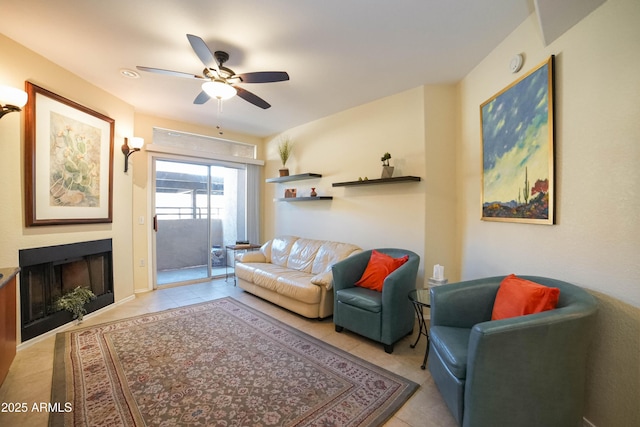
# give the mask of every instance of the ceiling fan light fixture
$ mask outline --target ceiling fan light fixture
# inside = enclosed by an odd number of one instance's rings
[[[207,93],[210,97],[222,100],[226,100],[231,98],[236,95],[237,91],[234,87],[222,81],[214,80],[202,84],[202,90]]]

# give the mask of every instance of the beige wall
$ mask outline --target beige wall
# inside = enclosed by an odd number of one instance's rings
[[[424,237],[426,278],[431,277],[433,264],[445,265],[445,275],[450,282],[458,281],[460,277],[460,264],[458,260],[457,245],[458,232],[457,209],[458,198],[456,192],[456,143],[458,120],[458,91],[455,85],[424,86],[425,159],[425,169],[424,174],[426,178],[425,201],[425,232]]]
[[[0,120],[0,157],[3,161],[0,170],[0,180],[3,184],[0,191],[0,234],[2,241],[0,248],[0,265],[7,267],[18,265],[18,249],[63,244],[107,238],[113,238],[114,292],[116,302],[133,295],[131,219],[131,178],[122,172],[122,154],[118,153],[124,137],[132,134],[134,117],[133,108],[129,105],[61,68],[0,34],[0,50],[2,57],[0,64],[0,83],[22,88],[26,80],[105,115],[115,120],[113,190],[113,222],[108,224],[24,227],[24,113],[11,113]]]
[[[492,275],[513,273],[545,275],[565,280],[594,291],[601,304],[595,340],[590,357],[588,380],[587,418],[598,427],[640,425],[638,398],[640,394],[640,216],[640,73],[640,3],[636,0],[609,0],[549,46],[544,47],[535,16],[530,17],[460,83],[461,106],[460,143],[457,150],[461,270],[464,279]],[[488,222],[480,221],[480,138],[479,105],[552,54],[556,55],[556,180],[557,225],[551,226]],[[508,70],[509,60],[515,53],[524,53],[526,60],[521,74],[513,75]]]
[[[323,178],[282,184],[265,184],[264,200],[265,238],[287,234],[353,243],[365,248],[397,247],[412,250],[421,256],[419,283],[423,283],[424,265],[428,266],[428,276],[434,263],[452,265],[453,258],[448,251],[439,251],[440,246],[453,246],[453,242],[425,242],[426,201],[441,198],[435,190],[441,177],[426,169],[425,124],[424,107],[439,98],[452,97],[451,93],[417,88],[388,97],[292,129],[285,133],[294,141],[293,155],[287,164],[291,174],[310,172],[323,174]],[[332,187],[333,182],[356,181],[359,177],[373,179],[380,178],[382,169],[380,158],[386,152],[392,153],[391,165],[395,167],[394,176],[412,175],[422,177],[421,182],[353,187]],[[308,196],[312,186],[321,195],[332,195],[333,201],[302,202],[292,203],[273,201],[284,196],[284,188],[297,188],[299,196]],[[280,165],[277,149],[280,135],[270,140],[266,150],[265,177],[277,176]],[[437,140],[438,144],[453,146],[453,131],[449,141]],[[425,93],[433,92],[434,100],[425,101]],[[453,177],[453,161],[449,173]],[[441,136],[433,130],[434,138]]]

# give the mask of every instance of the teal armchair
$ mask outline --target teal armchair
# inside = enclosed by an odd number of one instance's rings
[[[485,278],[431,288],[430,352],[428,366],[434,381],[449,408],[460,425],[465,427],[526,426],[564,427],[582,425],[586,359],[597,307],[596,299],[583,289],[562,281],[542,277],[520,276],[546,286],[560,288],[560,294],[556,309],[530,315],[491,321],[494,300],[503,277]]]
[[[334,306],[333,319],[336,331],[341,332],[343,328],[381,343],[387,353],[392,353],[395,342],[403,337],[412,333],[415,320],[415,313],[412,305],[408,297],[409,292],[416,288],[416,280],[420,257],[415,253],[408,250],[389,248],[375,250],[395,258],[399,258],[405,255],[409,256],[408,261],[386,277],[382,293],[353,285],[359,280],[366,268],[372,251],[368,250],[352,256],[334,265],[333,269]]]

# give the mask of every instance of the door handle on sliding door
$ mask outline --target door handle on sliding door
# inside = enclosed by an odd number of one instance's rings
[[[158,220],[157,215],[154,215],[153,220],[153,228],[155,232],[158,232]]]

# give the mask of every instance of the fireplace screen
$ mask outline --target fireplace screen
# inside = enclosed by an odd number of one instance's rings
[[[21,286],[22,342],[65,324],[73,319],[70,312],[56,310],[55,303],[58,298],[79,286],[90,288],[97,298],[86,305],[88,313],[113,303],[113,284],[111,239],[24,250],[20,250]]]

